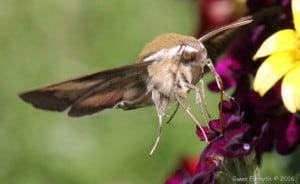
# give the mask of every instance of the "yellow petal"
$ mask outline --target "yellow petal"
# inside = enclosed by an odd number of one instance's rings
[[[264,61],[259,68],[256,74],[254,81],[254,90],[258,92],[262,96],[280,79],[291,69],[297,65],[296,58],[296,54],[293,52],[278,52],[274,54],[273,54]]]
[[[297,62],[299,63],[297,66],[287,73],[282,82],[281,93],[283,102],[286,107],[290,112],[294,113],[298,110],[300,110],[300,79],[299,81],[300,75],[300,60]]]
[[[300,0],[292,0],[292,10],[294,22],[295,31],[296,30],[299,35],[300,33]]]
[[[296,33],[294,30],[290,29],[285,29],[280,31],[279,31],[272,35],[263,42],[261,46],[258,50],[253,58],[255,60],[258,58],[265,57],[272,54],[276,52],[289,51],[296,50],[297,48],[297,40]],[[298,0],[296,1],[300,1],[300,0]]]

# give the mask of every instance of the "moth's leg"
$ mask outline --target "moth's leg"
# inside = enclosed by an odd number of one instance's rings
[[[200,87],[201,91],[198,91],[198,95],[199,97],[197,98],[201,98],[198,100],[202,100],[198,102],[204,107],[204,108],[206,112],[208,118],[211,119],[211,117],[207,109],[207,104],[205,100],[204,84],[203,78],[201,78],[200,81]]]
[[[200,89],[195,86],[191,84],[188,84],[188,85],[190,88],[195,90],[196,92],[196,102],[200,107],[201,112],[203,116],[204,121],[205,121],[207,125],[208,123],[211,118],[211,117],[207,109],[207,105],[205,101],[204,90],[203,79],[200,79]]]
[[[144,94],[139,97],[135,99],[130,101],[128,100],[123,100],[117,103],[112,107],[115,108],[123,108],[124,110],[124,106],[126,110],[126,106],[135,104],[141,101],[147,94],[146,92],[145,94]]]
[[[234,100],[234,98],[229,95],[226,92],[225,94],[223,82],[220,76],[216,71],[214,66],[212,62],[208,57],[205,61],[206,64],[210,71],[213,75],[216,81],[218,87],[221,92],[221,101],[223,101],[223,95],[232,100]]]
[[[208,123],[207,119],[211,119],[211,117],[207,109],[207,105],[205,100],[204,83],[203,78],[202,76],[199,82],[200,84],[200,91],[197,87],[196,94],[196,103],[200,104],[200,106],[202,113],[206,119],[207,120],[205,120],[207,124],[208,124]],[[201,73],[204,74],[204,67],[202,67],[201,70],[202,70]],[[205,114],[204,112],[205,109]]]
[[[185,105],[180,98],[181,97],[176,96],[176,99],[183,108],[192,119],[200,129],[202,133],[204,136],[206,142],[208,142],[208,139],[204,130],[197,119],[196,119],[192,113],[191,114],[190,108]]]
[[[216,81],[217,85],[219,89],[219,90],[223,92],[223,83],[220,76],[219,75],[216,71],[214,66],[211,60],[210,59],[206,59],[205,62],[210,71],[213,75]]]
[[[228,95],[225,93],[223,83],[220,76],[219,75],[216,71],[211,60],[208,58],[205,60],[206,64],[210,70],[211,72],[214,76],[218,87],[221,92],[220,95],[220,99],[221,103],[220,105],[219,114],[221,130],[223,130],[223,122],[221,116],[223,112],[223,104],[222,106],[224,96],[225,96],[230,99],[233,100],[235,99],[229,95]]]
[[[162,121],[163,117],[165,114],[165,108],[167,104],[167,102],[162,98],[161,97],[160,93],[154,90],[153,92],[152,90],[152,97],[153,101],[155,104],[158,116],[159,124],[159,128],[155,143],[152,148],[149,154],[150,157],[154,152],[160,141],[160,139],[162,131]]]

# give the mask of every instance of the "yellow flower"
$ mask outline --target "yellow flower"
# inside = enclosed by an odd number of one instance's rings
[[[258,92],[262,96],[279,80],[283,78],[281,86],[281,94],[283,102],[286,107],[290,112],[294,113],[298,110],[300,110],[300,0],[292,0],[292,10],[295,30],[293,29],[287,29],[281,30],[272,35],[267,39],[263,43],[253,58],[255,60],[258,58],[269,56],[261,65],[258,70],[255,77],[254,82],[254,90]]]

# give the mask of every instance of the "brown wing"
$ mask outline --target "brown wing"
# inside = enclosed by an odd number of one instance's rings
[[[71,108],[69,112],[69,116],[81,116],[91,114],[103,110],[107,108],[111,108],[120,103],[119,108],[128,109],[132,109],[152,104],[149,95],[145,94],[147,93],[146,84],[148,77],[147,66],[151,63],[139,63],[118,68],[99,72],[88,75],[78,78],[58,83],[22,93],[19,96],[25,101],[32,104],[35,107],[47,110],[59,111],[63,111],[69,107]]]

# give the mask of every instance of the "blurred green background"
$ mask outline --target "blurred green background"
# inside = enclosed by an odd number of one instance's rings
[[[81,0],[10,0],[0,2],[0,58],[1,62],[0,75],[1,82],[0,101],[2,105],[0,113],[0,183],[11,184],[33,184],[48,183],[67,184],[100,183],[119,184],[136,183],[143,184],[162,183],[172,173],[183,156],[190,156],[199,155],[201,144],[195,135],[195,125],[181,109],[172,122],[164,127],[161,143],[153,156],[149,158],[148,154],[155,140],[157,132],[157,120],[155,108],[146,108],[133,111],[111,110],[92,116],[79,119],[69,118],[66,114],[49,112],[35,109],[21,101],[17,96],[19,92],[43,85],[59,81],[108,68],[129,64],[135,61],[144,44],[152,40],[155,36],[169,32],[173,32],[193,35],[198,24],[196,7],[194,1],[159,0],[132,0],[128,1],[110,0],[85,1]],[[215,94],[206,93],[210,112],[215,118],[218,98]],[[187,102],[197,114],[197,107],[193,104],[193,93]],[[282,166],[272,164],[270,168],[274,169]],[[283,170],[274,170],[275,174]]]

